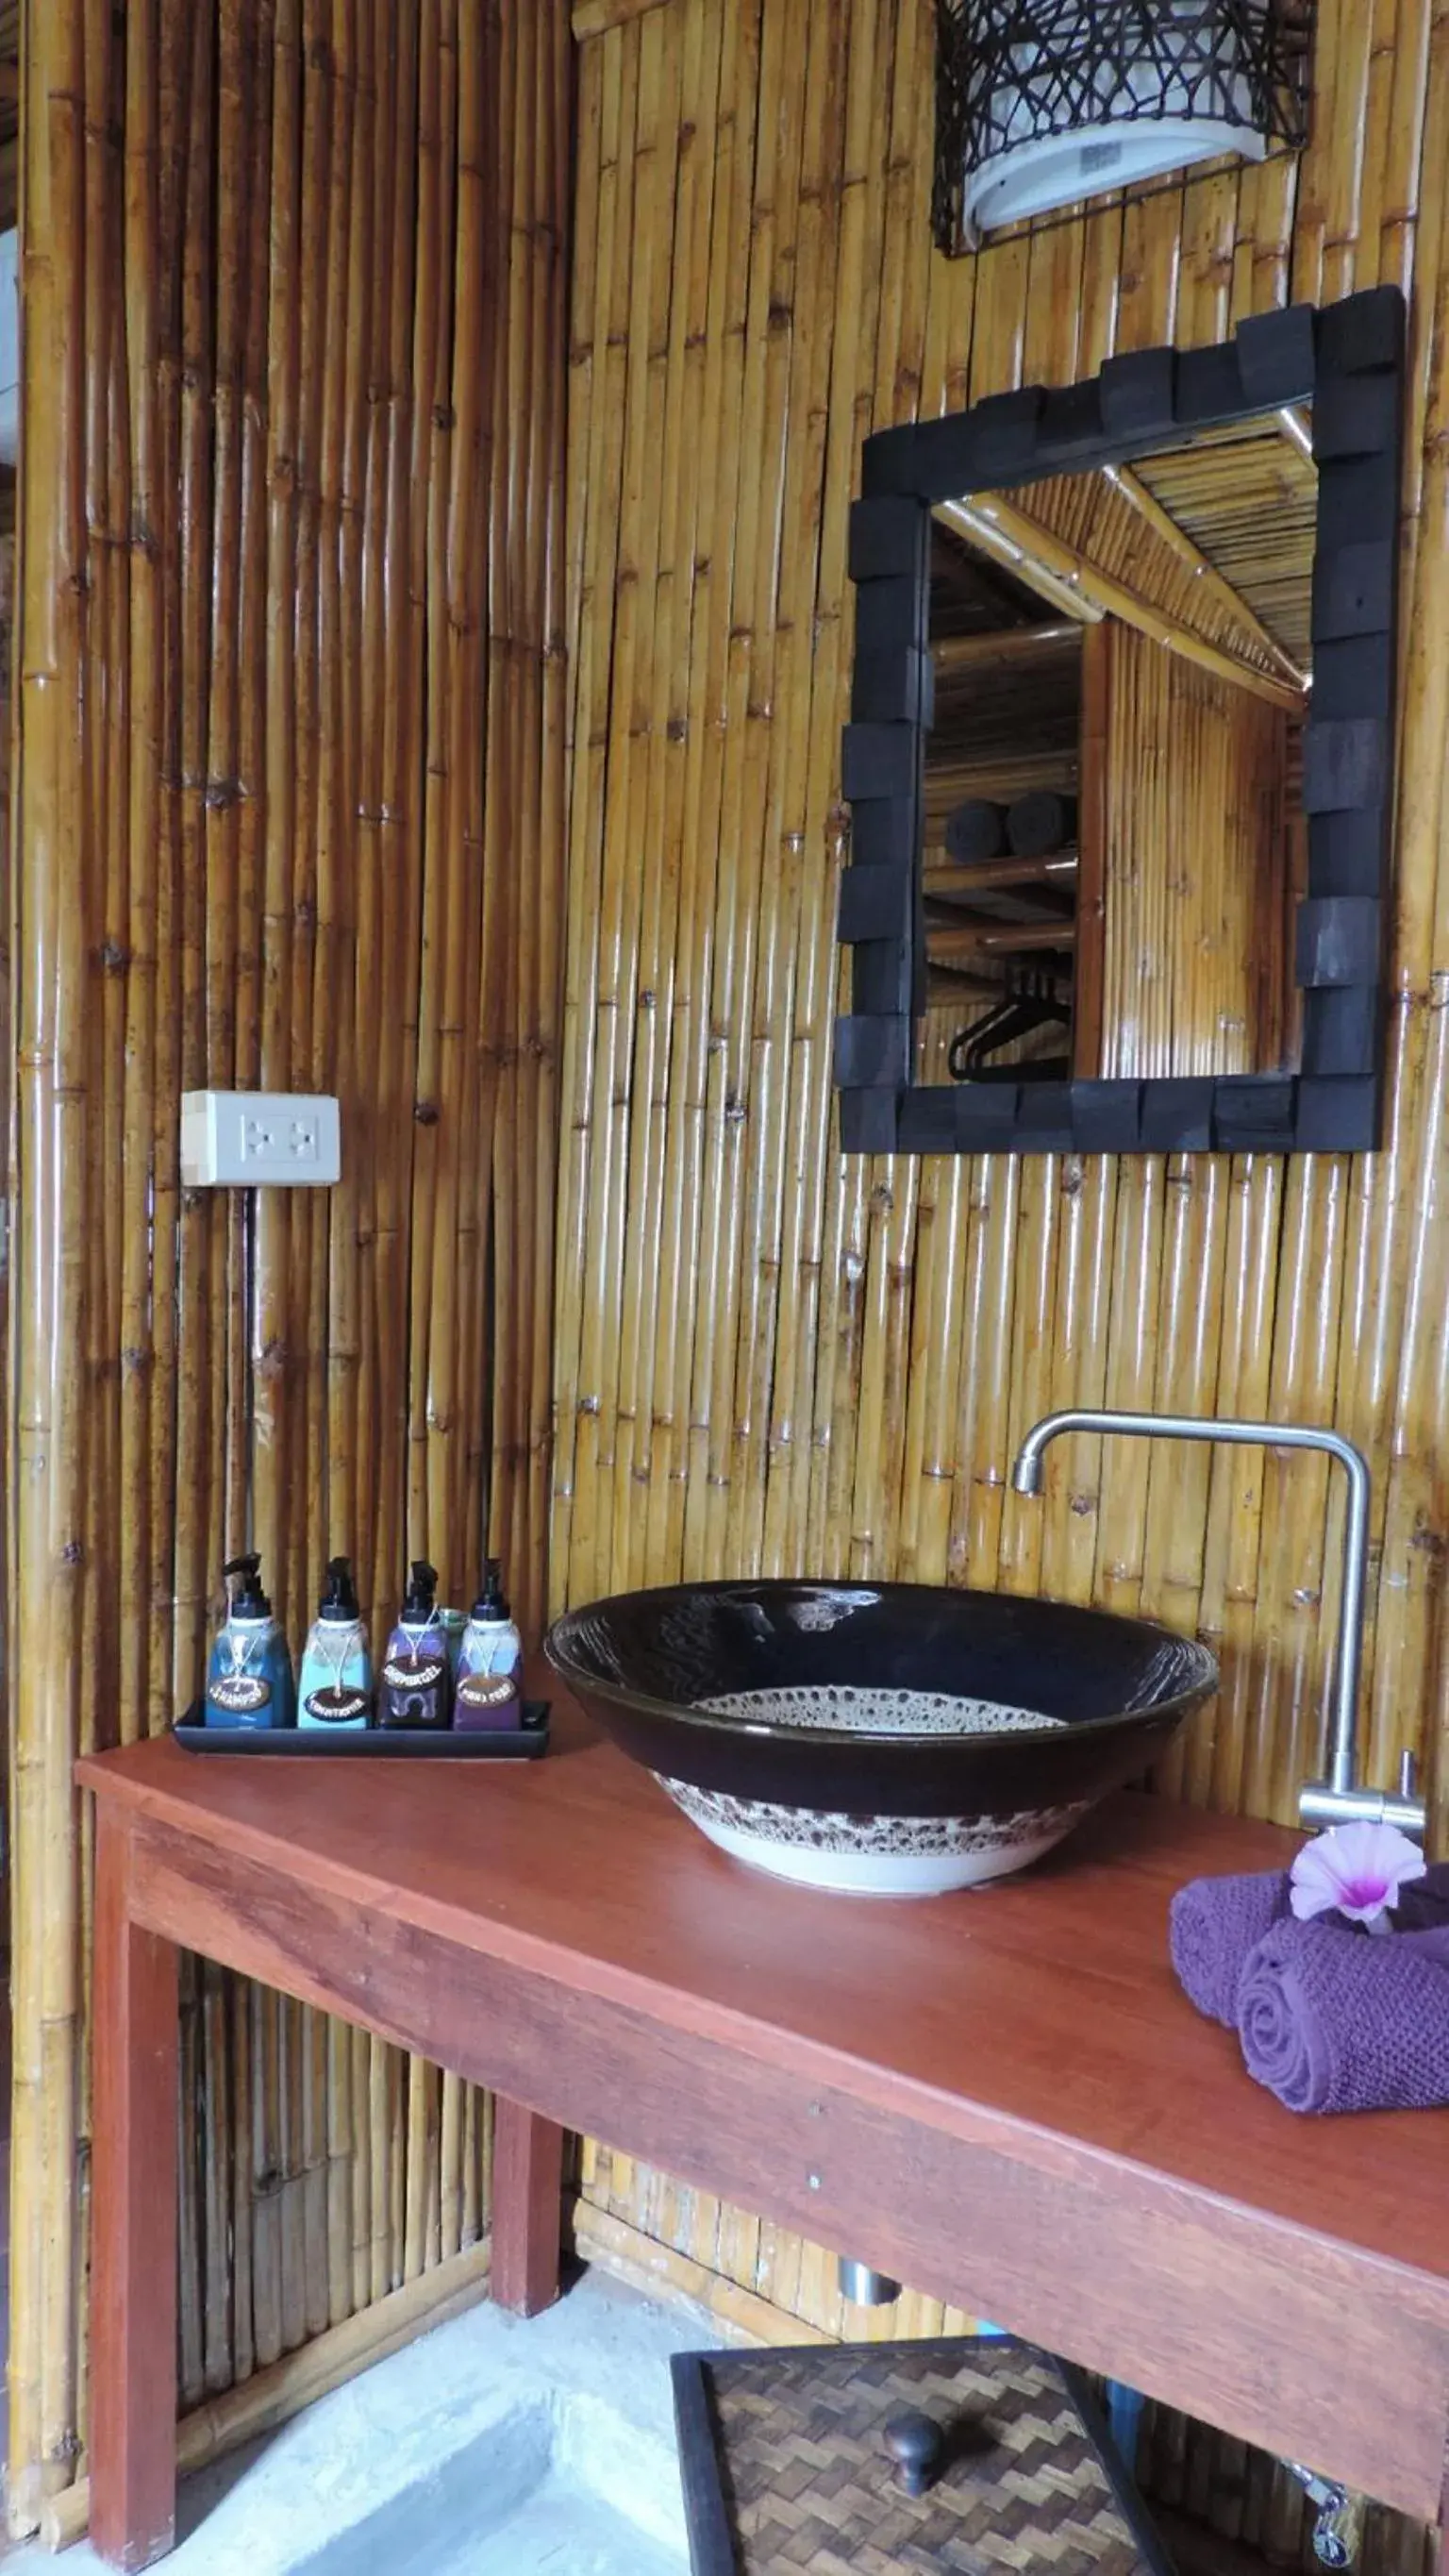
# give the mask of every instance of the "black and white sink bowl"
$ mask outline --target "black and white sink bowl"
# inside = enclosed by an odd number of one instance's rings
[[[1144,1621],[1021,1596],[909,1585],[777,1580],[684,1585],[615,1596],[571,1610],[550,1631],[546,1653],[566,1684],[623,1752],[648,1769],[708,1838],[737,1859],[807,1886],[857,1894],[925,1895],[977,1884],[1026,1867],[1062,1840],[1102,1796],[1152,1765],[1190,1712],[1218,1689],[1218,1664],[1202,1645]]]

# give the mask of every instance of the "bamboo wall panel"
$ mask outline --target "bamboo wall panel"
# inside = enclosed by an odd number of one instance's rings
[[[1403,1746],[1426,1762],[1442,1818],[1449,1789],[1449,1642],[1444,1635],[1449,1385],[1441,1356],[1448,1245],[1449,903],[1440,832],[1449,723],[1445,169],[1449,167],[1449,16],[1429,0],[1322,0],[1312,147],[1304,159],[1208,168],[1182,185],[999,240],[977,258],[947,263],[929,245],[933,13],[925,0],[674,0],[581,46],[570,415],[571,777],[553,1602],[680,1576],[792,1571],[971,1582],[1143,1611],[1204,1635],[1223,1656],[1224,1691],[1187,1739],[1164,1785],[1199,1800],[1286,1817],[1319,1741],[1343,1498],[1307,1459],[1080,1441],[1053,1450],[1044,1505],[1008,1490],[1012,1447],[1035,1414],[1069,1400],[1333,1421],[1365,1446],[1375,1471],[1374,1574],[1367,1696],[1373,1776],[1387,1779]],[[851,644],[845,525],[866,432],[1034,379],[1067,382],[1118,350],[1215,340],[1244,314],[1300,297],[1324,301],[1387,277],[1413,291],[1404,686],[1388,1148],[1378,1157],[863,1161],[838,1155],[829,1092],[836,888],[847,826],[837,768]],[[816,2323],[841,2322],[828,2259],[599,2149],[584,2179],[598,2205]]]
[[[1292,981],[1288,717],[1263,699],[1207,673],[1136,631],[1110,620],[1104,622],[1107,668],[1101,1044],[1092,1071],[1106,1078],[1269,1072],[1284,1062],[1286,1004]]]
[[[329,1553],[350,1553],[375,1627],[393,1610],[408,1555],[431,1555],[454,1599],[473,1582],[487,1534],[531,1627],[543,1611],[562,855],[564,258],[571,61],[565,0],[512,10],[478,0],[32,0],[26,16],[20,822],[15,888],[15,1541],[6,1628],[27,1644],[15,1667],[15,2130],[12,2501],[21,2525],[83,2469],[88,1848],[69,1773],[76,1747],[154,1732],[198,1687],[224,1556],[253,1538],[296,1646]],[[183,1987],[182,2404],[193,2407],[475,2243],[487,2222],[486,2104],[451,2079],[197,1962]],[[345,1177],[334,1193],[182,1193],[177,1098],[186,1087],[261,1085],[341,1094]]]
[[[11,888],[14,593],[15,549],[13,530],[0,535],[0,1132],[8,1136],[13,1090],[11,1046],[12,971],[10,949],[10,896]],[[0,1788],[0,1848],[5,1856],[0,1869],[9,1874],[9,1767],[10,1721],[9,1644],[3,1611],[0,1607],[0,1734],[6,1757]],[[0,1216],[0,1353],[8,1348],[9,1257],[9,1204]],[[0,1508],[0,1605],[4,1602],[9,1537],[7,1509]],[[5,1471],[5,1492],[9,1491],[10,1434],[8,1417],[0,1431],[0,1455]],[[8,1923],[0,1923],[0,1937],[5,1947],[7,1984],[9,1971]],[[13,488],[1,498],[13,503]]]

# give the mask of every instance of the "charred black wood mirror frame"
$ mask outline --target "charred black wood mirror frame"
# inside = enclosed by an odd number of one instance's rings
[[[1033,387],[983,400],[965,412],[877,433],[863,444],[862,497],[852,506],[849,567],[858,602],[851,710],[843,741],[843,791],[852,808],[850,860],[843,877],[838,935],[851,951],[851,1011],[836,1022],[835,1063],[843,1150],[881,1152],[1257,1150],[1366,1150],[1380,1143],[1386,995],[1384,973],[1391,849],[1405,306],[1398,288],[1380,286],[1323,309],[1300,305],[1244,320],[1230,341],[1199,350],[1160,349],[1111,358],[1096,377],[1058,390]],[[1207,429],[1309,402],[1318,488],[1312,591],[1313,678],[1302,751],[1309,883],[1296,917],[1295,975],[1302,992],[1302,1050],[1296,1071],[1211,1077],[919,1083],[913,1078],[926,989],[921,837],[924,744],[931,724],[930,545],[933,506],[966,494],[1129,462]]]

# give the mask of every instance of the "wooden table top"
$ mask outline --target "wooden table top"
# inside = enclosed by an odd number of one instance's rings
[[[851,1899],[795,1889],[732,1863],[677,1812],[650,1779],[595,1734],[551,1676],[557,1752],[532,1765],[211,1760],[160,1739],[81,1762],[77,1776],[110,1805],[293,1873],[307,1885],[688,2031],[720,2037],[802,2081],[845,2085],[854,2096],[1043,2166],[1067,2157],[1133,2165],[1402,2268],[1406,2305],[1449,2326],[1449,2112],[1311,2119],[1291,2115],[1246,2076],[1234,2036],[1201,2019],[1178,1990],[1167,1959],[1167,1909],[1172,1890],[1194,1875],[1283,1865],[1294,1836],[1127,1792],[1112,1800],[1045,1864],[994,1886],[917,1903]]]

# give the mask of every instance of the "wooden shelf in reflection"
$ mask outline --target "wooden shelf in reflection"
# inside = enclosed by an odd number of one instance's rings
[[[1072,892],[1078,865],[1076,850],[1064,850],[1045,857],[1013,858],[967,865],[928,858],[921,880],[925,897],[969,906],[977,893],[1037,887],[1059,887],[1065,895]]]
[[[976,958],[1030,952],[1070,952],[1076,941],[1076,923],[1068,917],[1049,923],[992,923],[928,931],[928,954],[931,964],[967,963]]]

